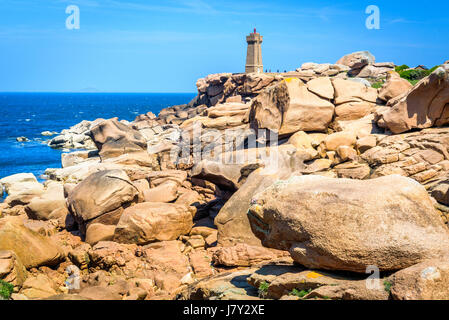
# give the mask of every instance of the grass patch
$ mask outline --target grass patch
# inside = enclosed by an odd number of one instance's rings
[[[384,288],[386,292],[390,293],[392,285],[392,283],[390,281],[386,280],[384,282]]]
[[[9,300],[14,290],[14,285],[11,284],[2,280],[0,280],[0,299]]]
[[[267,296],[269,285],[266,281],[262,281],[264,282],[260,283],[258,290],[259,297],[261,298],[265,298]]]
[[[420,80],[409,80],[407,79],[413,86],[417,84]]]
[[[298,298],[303,298],[312,291],[312,289],[304,290],[293,289],[290,294],[290,295],[300,297]]]
[[[382,82],[376,82],[372,84],[371,87],[377,89],[381,88],[382,87],[384,83]]]

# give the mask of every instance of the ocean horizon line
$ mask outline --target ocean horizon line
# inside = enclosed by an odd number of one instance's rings
[[[197,92],[148,92],[134,91],[136,92],[128,91],[96,91],[92,92],[86,91],[0,91],[0,94],[18,94],[31,93],[29,94],[36,93],[45,93],[49,94],[53,93],[58,94],[63,94],[67,93],[74,94],[129,94],[197,94]]]

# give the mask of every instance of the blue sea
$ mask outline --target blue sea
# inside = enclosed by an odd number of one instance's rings
[[[0,93],[0,178],[18,173],[27,172],[33,173],[37,177],[41,176],[46,168],[60,168],[61,151],[52,149],[44,142],[52,137],[43,137],[40,132],[47,131],[60,131],[68,128],[84,120],[94,120],[98,118],[108,118],[117,117],[121,120],[133,121],[137,115],[151,111],[157,115],[160,110],[167,107],[187,103],[195,97],[194,93],[179,94],[155,93]],[[16,137],[24,136],[28,138],[30,142],[17,142]]]

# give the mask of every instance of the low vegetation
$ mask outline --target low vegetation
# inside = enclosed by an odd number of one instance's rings
[[[303,290],[293,289],[290,294],[290,295],[300,297],[298,298],[303,298],[311,292],[311,289],[305,290]]]
[[[413,85],[414,85],[422,79],[426,77],[436,70],[439,66],[434,66],[433,68],[426,70],[415,69],[411,69],[406,65],[402,65],[395,68],[395,71],[398,72],[401,77],[407,80]]]
[[[259,297],[261,298],[265,298],[267,296],[269,285],[266,281],[262,281],[264,282],[260,283],[258,290]]]
[[[373,88],[378,89],[382,87],[384,83],[382,82],[376,82],[371,85],[372,87]]]
[[[390,281],[386,280],[384,282],[384,288],[386,292],[390,292],[391,290],[392,283]]]
[[[9,300],[14,289],[14,286],[11,284],[2,280],[0,280],[0,300]]]

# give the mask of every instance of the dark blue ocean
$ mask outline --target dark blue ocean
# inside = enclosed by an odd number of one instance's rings
[[[130,121],[134,120],[137,115],[151,111],[156,114],[162,109],[169,106],[187,103],[194,98],[195,94],[137,93],[0,93],[0,178],[17,173],[26,172],[34,173],[38,178],[48,168],[61,168],[60,159],[61,151],[52,149],[42,142],[52,137],[41,136],[41,131],[60,131],[70,127],[84,120],[94,120],[98,118],[109,118],[116,117]],[[28,138],[30,142],[17,142],[16,137],[23,136]]]

